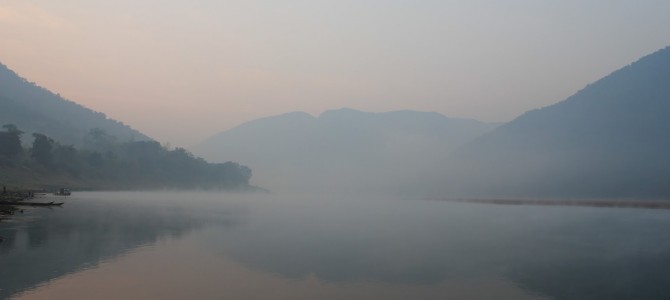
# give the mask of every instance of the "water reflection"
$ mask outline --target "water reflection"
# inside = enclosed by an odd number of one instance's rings
[[[0,236],[5,237],[0,247],[0,299],[5,299],[16,293],[70,273],[98,265],[100,262],[111,259],[145,245],[151,245],[162,240],[180,237],[209,223],[214,223],[223,227],[231,227],[239,221],[239,213],[229,213],[224,210],[209,211],[207,215],[174,202],[182,199],[166,199],[159,194],[144,199],[132,194],[117,193],[112,200],[91,194],[87,197],[72,197],[63,208],[48,209],[42,208],[26,209],[26,213],[0,224]]]
[[[670,291],[666,289],[670,271],[666,266],[670,265],[670,215],[665,211],[626,209],[521,206],[511,207],[475,204],[419,203],[415,201],[396,201],[376,202],[372,205],[365,203],[340,203],[303,208],[295,206],[288,209],[281,204],[267,209],[262,222],[255,222],[230,233],[223,242],[216,245],[240,262],[290,278],[303,279],[313,275],[321,281],[350,283],[368,280],[402,284],[437,285],[446,281],[461,280],[476,281],[483,278],[505,278],[533,294],[545,295],[553,299],[670,299]]]
[[[17,299],[73,299],[77,298],[94,299],[260,299],[318,299],[322,300],[337,299],[355,300],[360,299],[455,299],[538,300],[543,298],[529,295],[505,281],[495,278],[485,278],[477,280],[454,280],[433,285],[393,284],[377,281],[362,281],[346,284],[323,281],[314,276],[309,276],[299,279],[292,279],[252,268],[221,255],[207,251],[200,247],[189,247],[188,244],[181,243],[149,251],[142,251],[125,256],[112,264],[104,264],[98,268],[71,275],[51,283],[49,287],[34,290],[21,295]],[[165,260],[189,253],[189,259],[182,259],[166,264]]]
[[[216,299],[222,298],[253,299],[279,298],[284,299],[442,299],[450,297],[456,299],[670,299],[670,292],[665,288],[670,272],[670,232],[670,213],[666,211],[578,207],[508,206],[376,198],[272,197],[234,197],[206,194],[105,193],[88,195],[93,199],[73,201],[61,210],[33,210],[22,223],[0,224],[0,234],[6,237],[6,244],[0,244],[0,285],[3,298],[31,287],[20,296],[29,299],[99,298],[105,294],[107,298]],[[51,279],[49,286],[34,286]]]

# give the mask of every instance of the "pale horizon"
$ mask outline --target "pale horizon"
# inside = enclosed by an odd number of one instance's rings
[[[562,100],[602,77],[670,44],[669,3],[662,1],[631,2],[623,1],[567,1],[553,2],[517,1],[505,3],[485,1],[287,1],[280,4],[269,1],[114,1],[88,1],[84,4],[74,1],[10,1],[0,3],[0,61],[23,77],[64,97],[127,124],[160,141],[174,146],[189,147],[212,135],[250,120],[293,111],[302,111],[315,115],[327,110],[345,107],[372,112],[403,110],[434,111],[450,117],[475,119],[490,122],[508,121],[528,110],[547,106]]]

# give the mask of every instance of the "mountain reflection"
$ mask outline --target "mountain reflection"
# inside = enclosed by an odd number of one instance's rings
[[[444,299],[447,294],[456,299],[483,299],[479,296],[457,297],[461,291],[471,295],[480,295],[479,290],[491,287],[485,294],[494,295],[499,291],[509,291],[509,299],[670,299],[670,291],[664,288],[670,275],[670,234],[670,215],[667,210],[618,209],[584,207],[506,206],[430,201],[421,201],[364,197],[337,197],[223,196],[215,194],[145,193],[95,193],[85,195],[93,199],[72,199],[61,209],[34,209],[10,222],[0,223],[0,233],[6,240],[0,244],[0,299],[20,294],[31,300],[31,294],[52,297],[52,285],[59,292],[83,283],[93,284],[96,288],[80,287],[82,293],[106,292],[135,297],[141,292],[151,295],[157,290],[168,299],[182,299],[187,292],[206,300],[227,294],[234,299],[256,299],[279,298],[273,291],[282,290],[285,299],[299,299],[294,295],[323,295],[318,299],[388,299],[370,296],[421,291],[427,299]],[[126,283],[142,282],[141,289],[118,292]],[[256,296],[250,298],[240,297],[251,292]],[[49,281],[49,285],[33,288]]]
[[[662,288],[670,274],[670,235],[666,229],[670,224],[670,216],[665,211],[595,208],[552,208],[527,206],[505,207],[490,205],[418,203],[414,200],[403,203],[388,201],[378,206],[363,204],[329,205],[305,209],[273,207],[273,215],[267,214],[262,222],[238,228],[218,246],[239,262],[289,278],[304,279],[313,276],[323,281],[345,284],[368,281],[395,284],[433,285],[452,280],[491,278],[503,278],[532,293],[556,299],[669,299],[670,292]]]
[[[139,247],[152,245],[163,239],[177,239],[190,232],[209,224],[227,227],[233,226],[238,222],[235,216],[223,210],[196,213],[197,209],[167,201],[160,202],[161,194],[152,196],[154,203],[150,203],[152,199],[135,199],[143,193],[128,194],[116,193],[113,200],[75,198],[69,199],[64,207],[52,209],[40,208],[26,209],[26,213],[15,215],[13,219],[0,223],[0,234],[4,239],[0,245],[0,299],[5,299],[17,293],[65,275],[96,266],[100,263],[125,254]]]

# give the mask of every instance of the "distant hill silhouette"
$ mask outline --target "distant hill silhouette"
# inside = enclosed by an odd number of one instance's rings
[[[122,141],[135,140],[151,140],[147,136],[120,122],[107,118],[104,113],[97,112],[65,99],[54,93],[22,78],[4,65],[0,63],[0,126],[6,124],[13,124],[27,132],[28,137],[33,131],[45,134],[64,144],[81,145],[83,137],[93,128],[100,128]]]
[[[466,145],[451,157],[451,163],[445,167],[452,174],[440,184],[448,186],[451,192],[471,195],[496,196],[631,197],[670,197],[670,47],[658,51],[601,79],[559,103],[529,112]]]
[[[347,189],[376,191],[389,188],[400,189],[400,185],[416,180],[420,170],[444,158],[452,149],[497,126],[473,120],[449,118],[437,113],[428,112],[402,111],[383,113],[364,112],[351,109],[328,110],[316,118],[304,112],[294,112],[255,120],[218,134],[195,146],[191,151],[211,161],[234,160],[250,166],[254,169],[255,182],[271,189],[292,188],[298,190],[310,190]]]

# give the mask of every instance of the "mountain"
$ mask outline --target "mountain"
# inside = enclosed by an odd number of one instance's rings
[[[0,63],[0,125],[14,124],[0,129],[0,182],[10,188],[52,189],[65,186],[76,189],[203,189],[235,191],[257,191],[261,189],[249,185],[251,169],[233,162],[213,164],[194,156],[183,148],[167,149],[143,134],[117,121],[108,118],[104,115],[67,100],[20,77]]]
[[[486,196],[604,197],[634,197],[661,198],[670,196],[670,46],[645,57],[599,80],[559,103],[540,109],[527,112],[516,119],[469,143],[453,154],[448,165],[443,167],[451,174],[439,184],[449,187],[452,193]]]
[[[323,190],[364,190],[373,191],[389,189],[399,189],[401,185],[415,180],[421,169],[442,159],[454,148],[497,126],[473,120],[449,118],[441,114],[429,112],[401,111],[382,113],[363,112],[347,108],[327,111],[316,117],[303,112],[294,112],[255,120],[218,134],[204,141],[191,149],[194,153],[212,161],[231,159],[253,167],[255,182],[270,189]]]
[[[13,124],[30,135],[33,131],[42,133],[64,144],[81,145],[84,137],[92,128],[99,128],[122,141],[135,140],[150,140],[150,138],[126,125],[106,117],[103,113],[97,112],[65,99],[54,93],[22,78],[4,65],[0,63],[0,125]]]

